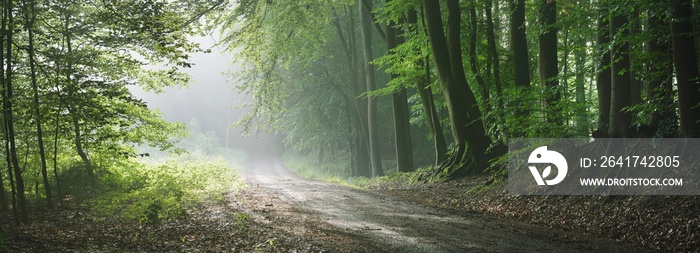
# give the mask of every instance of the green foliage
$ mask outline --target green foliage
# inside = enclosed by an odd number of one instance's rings
[[[156,222],[163,219],[168,220],[177,218],[186,217],[188,209],[204,201],[220,201],[227,192],[240,189],[243,184],[235,168],[222,158],[216,158],[199,155],[187,154],[145,163],[139,163],[135,162],[129,166],[117,168],[109,175],[101,179],[106,188],[104,193],[99,196],[92,202],[92,206],[102,213],[109,215],[117,215],[125,219],[136,220],[143,222]]]

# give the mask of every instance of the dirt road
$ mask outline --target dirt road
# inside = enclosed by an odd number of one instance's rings
[[[279,160],[258,160],[249,164],[244,174],[248,184],[248,192],[254,194],[258,206],[255,207],[254,218],[273,225],[277,229],[293,233],[320,246],[320,250],[351,252],[505,252],[609,252],[646,251],[611,241],[587,237],[574,233],[553,229],[528,225],[486,215],[469,213],[456,215],[396,200],[386,196],[362,190],[301,178],[290,173]]]

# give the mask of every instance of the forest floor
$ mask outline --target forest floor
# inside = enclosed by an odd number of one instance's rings
[[[543,215],[537,216],[516,213],[508,215],[491,210],[466,207],[465,190],[482,183],[483,179],[475,179],[417,186],[406,186],[400,183],[388,183],[366,189],[354,188],[302,178],[292,174],[277,160],[259,160],[249,163],[244,174],[247,186],[243,191],[227,194],[222,201],[204,203],[191,210],[187,218],[153,224],[125,221],[117,218],[100,216],[86,208],[61,208],[51,211],[45,210],[32,213],[30,224],[17,227],[12,226],[9,214],[0,214],[0,251],[9,252],[514,252],[645,252],[653,250],[625,242],[616,241],[593,231],[585,232],[543,222],[548,214],[558,221],[561,217],[543,211]],[[506,203],[503,195],[489,196],[480,193],[482,206],[491,206],[501,199]],[[518,209],[518,204],[501,208],[507,210]],[[527,213],[530,207],[524,206],[523,212]],[[574,211],[587,206],[570,208]]]

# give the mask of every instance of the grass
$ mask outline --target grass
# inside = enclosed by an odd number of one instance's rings
[[[166,157],[138,162],[117,168],[111,173],[101,179],[104,189],[96,198],[92,200],[91,205],[96,211],[109,216],[117,216],[129,220],[137,220],[141,222],[157,223],[161,220],[168,220],[185,217],[189,209],[206,201],[222,201],[224,195],[229,192],[240,190],[244,185],[234,164],[221,157],[212,157],[199,154],[183,154],[175,156]]]
[[[416,185],[424,183],[422,179],[432,168],[430,167],[420,168],[413,172],[396,172],[395,166],[396,162],[388,160],[383,161],[387,175],[373,178],[361,177],[350,177],[349,168],[349,163],[337,163],[340,159],[328,159],[331,161],[319,161],[315,159],[292,153],[286,153],[283,158],[284,163],[291,171],[300,176],[346,186],[350,187],[367,189],[373,186],[400,185]],[[393,163],[394,170],[389,169]]]

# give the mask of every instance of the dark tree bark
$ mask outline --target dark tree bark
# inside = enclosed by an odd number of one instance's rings
[[[700,96],[700,75],[698,71],[698,65],[696,57],[696,49],[692,21],[692,6],[690,0],[671,0],[673,11],[673,16],[671,22],[673,53],[673,57],[676,73],[680,114],[681,131],[684,136],[689,137],[700,137]]]
[[[543,31],[539,36],[539,50],[538,65],[540,82],[546,90],[545,95],[544,102],[546,118],[548,122],[560,125],[564,123],[561,110],[556,104],[561,100],[561,90],[559,86],[558,73],[557,42],[557,29],[555,25],[557,19],[556,10],[556,0],[541,0],[540,11],[540,21]]]
[[[8,203],[7,196],[4,183],[4,179],[2,177],[2,172],[0,172],[0,211],[7,211],[9,207]]]
[[[518,87],[530,87],[530,68],[528,52],[528,46],[526,37],[525,16],[525,0],[509,0],[510,8],[512,12],[510,22],[510,46],[513,53],[514,74],[515,84]]]
[[[607,5],[601,4],[597,24],[597,35],[596,42],[598,49],[598,59],[596,73],[596,87],[598,95],[598,128],[594,137],[602,137],[607,135],[610,117],[610,93],[611,75],[612,75],[610,67],[611,61],[611,56],[607,46],[610,41],[610,34],[609,23],[607,17],[609,10]]]
[[[359,5],[360,27],[362,36],[363,54],[364,59],[363,63],[365,71],[366,90],[371,91],[376,89],[375,71],[373,66],[369,62],[373,60],[372,49],[372,21],[369,15],[370,10],[366,9],[361,5]],[[383,176],[383,171],[381,161],[380,147],[379,142],[380,135],[378,131],[377,112],[377,99],[373,97],[367,97],[368,113],[368,117],[369,143],[370,158],[372,170],[372,176]]]
[[[627,27],[628,19],[623,13],[615,13],[610,21],[610,34],[616,34],[620,36],[612,37],[614,42],[611,51],[611,59],[612,63],[611,70],[611,88],[610,117],[608,129],[608,135],[613,138],[630,137],[629,128],[631,124],[631,112],[623,110],[631,104],[631,87],[629,46],[624,37],[628,36],[629,32]]]
[[[440,9],[440,4],[438,0],[423,0],[424,11],[431,49],[449,114],[454,141],[454,148],[452,156],[442,164],[440,176],[452,178],[474,173],[481,173],[487,164],[486,150],[490,142],[484,130],[480,111],[473,93],[469,87],[465,77],[462,62],[460,42],[460,15],[459,4],[457,0],[447,0],[448,18],[447,37],[445,36]]]
[[[413,159],[412,138],[410,129],[409,112],[406,89],[402,88],[391,96],[394,122],[395,146],[397,163],[399,172],[409,172],[414,170]],[[397,36],[398,32],[396,26],[397,24],[392,21],[387,24],[386,31],[386,38],[387,54],[392,54],[391,50],[395,48],[400,42]],[[395,74],[391,74],[390,77],[393,80],[399,76]],[[387,0],[387,5],[391,0]]]
[[[4,154],[9,178],[12,208],[13,214],[13,220],[15,225],[19,225],[19,217],[17,208],[16,191],[14,181],[12,161],[10,151],[9,136],[7,126],[7,113],[6,106],[7,102],[5,72],[5,68],[0,68],[0,84],[2,87],[2,93],[1,91],[3,107],[2,113],[3,117],[3,122],[2,126],[4,141]],[[5,48],[6,38],[6,34],[2,32],[0,40],[0,63],[4,65],[6,62]],[[7,13],[8,13],[6,4],[7,0],[3,0],[1,17],[2,15],[0,31],[5,31],[7,27]],[[11,59],[8,55],[7,60]]]
[[[4,211],[8,210],[9,205],[2,176],[2,172],[0,172],[0,210]],[[9,156],[9,146],[7,133],[6,128],[6,124],[3,124],[2,129],[3,129],[3,133],[6,152],[5,156],[9,175],[9,180],[12,182],[13,178],[11,172],[12,168]],[[4,52],[5,48],[5,38],[3,33],[1,38],[0,36],[0,64],[4,65],[5,61],[5,56]],[[5,72],[4,68],[0,68],[0,84],[3,88],[2,92],[3,104],[5,103],[5,94],[4,90],[5,84]],[[3,1],[1,17],[1,24],[0,31],[4,31],[6,27],[6,20],[5,1]],[[12,195],[14,200],[14,186],[12,183],[11,187]],[[3,117],[5,116],[5,112],[3,109]],[[16,212],[14,217],[17,217]],[[4,119],[2,123],[5,123]]]
[[[34,45],[34,25],[36,18],[34,4],[34,0],[24,1],[25,21],[25,25],[27,29],[29,43],[28,44],[28,51],[30,67],[31,85],[32,87],[34,112],[37,135],[41,165],[41,171],[46,198],[46,202],[49,209],[53,208],[52,194],[47,171],[46,154],[43,140],[42,119],[40,108],[40,104],[36,73]]]
[[[4,109],[5,121],[7,128],[10,152],[9,153],[13,169],[14,179],[16,186],[17,206],[19,217],[23,224],[29,221],[27,210],[23,176],[22,175],[22,170],[19,166],[16,147],[14,126],[13,119],[13,102],[14,98],[13,85],[13,72],[12,49],[14,24],[13,11],[13,0],[7,0],[5,4],[5,17],[3,20],[3,27],[5,27],[5,43],[6,48],[5,57],[5,87],[3,103]],[[5,18],[9,26],[5,25]]]
[[[659,17],[660,14],[651,12],[648,21],[648,29],[654,34],[659,34],[651,38],[647,43],[647,53],[652,56],[652,60],[648,64],[647,70],[650,75],[650,79],[647,83],[647,100],[653,104],[654,108],[649,124],[657,134],[663,137],[672,137],[678,130],[678,119],[675,110],[675,106],[673,90],[673,66],[671,53],[670,34],[668,30],[669,24],[664,19]]]

